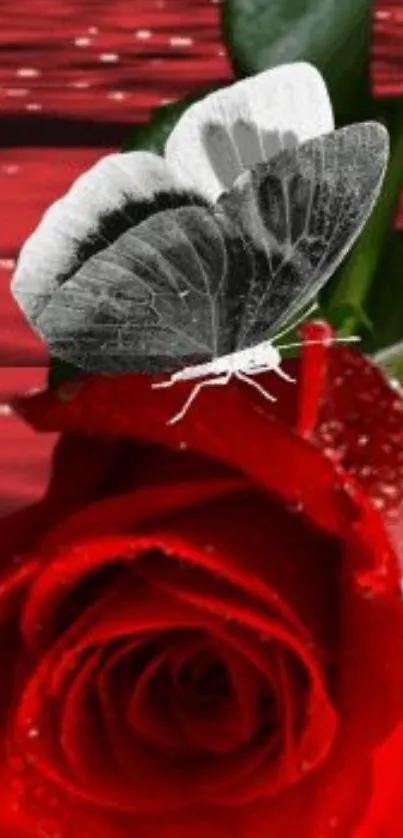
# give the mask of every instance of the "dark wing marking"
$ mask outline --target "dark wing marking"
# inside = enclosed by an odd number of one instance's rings
[[[217,209],[243,231],[254,252],[255,268],[247,293],[243,300],[243,311],[237,325],[236,349],[247,348],[273,336],[278,328],[315,296],[337,267],[359,234],[379,194],[388,157],[388,133],[379,123],[364,123],[350,126],[307,142],[297,148],[284,151],[267,164],[259,164],[240,176],[232,188],[219,199]]]
[[[231,223],[224,219],[221,224],[207,207],[186,207],[159,213],[136,227],[123,233],[114,243],[94,256],[55,292],[37,322],[37,330],[47,342],[52,353],[87,370],[101,372],[124,371],[163,371],[186,365],[208,361],[231,350],[234,318],[238,319],[237,307],[242,306],[242,295],[237,294],[236,288],[242,292],[242,281],[246,292],[250,269],[242,240],[231,234]],[[235,288],[228,294],[229,276]],[[223,305],[224,296],[231,300],[227,307]]]

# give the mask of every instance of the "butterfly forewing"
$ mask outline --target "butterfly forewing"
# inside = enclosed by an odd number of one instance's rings
[[[254,253],[255,269],[245,298],[236,336],[236,349],[244,349],[273,336],[278,328],[313,298],[332,274],[359,234],[370,213],[381,187],[388,156],[388,133],[379,123],[364,123],[350,126],[307,142],[297,148],[282,152],[268,164],[259,164],[239,177],[236,183],[218,202],[218,209],[241,229]]]

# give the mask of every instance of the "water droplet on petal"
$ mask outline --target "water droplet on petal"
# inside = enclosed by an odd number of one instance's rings
[[[300,768],[301,772],[305,774],[309,772],[311,768],[311,764],[309,760],[303,759],[302,761],[301,759]]]
[[[37,830],[38,838],[62,838],[60,824],[55,821],[49,820],[43,820],[38,823]]]
[[[21,774],[25,773],[26,769],[26,761],[22,757],[18,756],[12,756],[9,760],[9,764],[11,769],[13,773],[17,774]]]
[[[384,498],[379,496],[372,498],[372,502],[376,509],[381,510],[385,508],[386,503]]]
[[[294,514],[301,514],[304,509],[304,505],[301,499],[296,499],[292,501],[287,505],[288,512],[289,511]]]

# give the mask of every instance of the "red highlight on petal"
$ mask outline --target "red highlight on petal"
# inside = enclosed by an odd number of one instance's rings
[[[327,359],[328,349],[331,344],[333,333],[331,326],[326,321],[310,321],[302,326],[300,330],[303,342],[300,381],[299,409],[298,414],[297,429],[300,436],[309,439],[315,428],[323,395],[327,365]]]

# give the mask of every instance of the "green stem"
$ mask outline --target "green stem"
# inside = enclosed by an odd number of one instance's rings
[[[403,185],[403,112],[400,112],[394,132],[394,139],[391,144],[391,156],[380,197],[366,226],[350,256],[344,264],[336,287],[330,300],[329,310],[347,305],[353,309],[357,309],[357,316],[351,314],[340,329],[340,334],[347,336],[353,334],[362,321],[360,314],[364,307],[385,243],[386,238],[392,227],[399,198]]]

